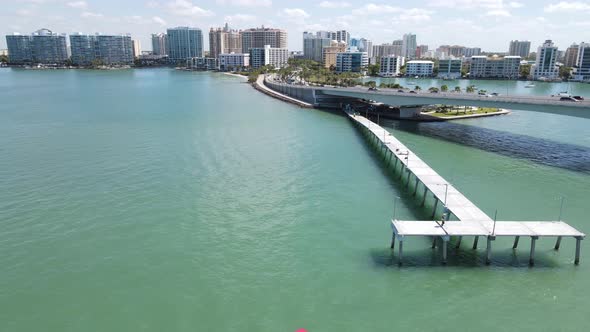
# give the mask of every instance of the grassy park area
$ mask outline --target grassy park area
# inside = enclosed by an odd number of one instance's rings
[[[501,109],[497,108],[482,107],[462,106],[448,106],[438,105],[433,107],[426,111],[429,115],[440,117],[447,117],[458,116],[471,115],[484,114],[495,113],[501,111]]]

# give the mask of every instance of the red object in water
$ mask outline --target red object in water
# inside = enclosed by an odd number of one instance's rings
[[[297,329],[296,332],[307,332],[307,330],[302,328],[301,329]]]

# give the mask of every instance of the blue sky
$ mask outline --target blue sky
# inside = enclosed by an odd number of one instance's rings
[[[306,0],[150,0],[0,0],[0,34],[5,35],[14,32],[28,33],[43,27],[59,32],[67,33],[78,32],[130,33],[142,42],[142,50],[152,49],[149,40],[150,33],[163,32],[168,27],[183,25],[199,27],[206,33],[211,26],[222,26],[226,21],[234,28],[248,28],[262,25],[286,29],[289,33],[289,50],[302,50],[301,33],[306,30],[343,29],[350,31],[352,36],[369,38],[375,43],[390,42],[408,32],[416,32],[418,44],[426,44],[433,48],[441,44],[458,44],[490,51],[506,51],[510,39],[527,39],[532,41],[532,47],[536,48],[544,39],[553,39],[562,50],[573,42],[590,41],[590,1],[530,0],[505,1],[501,0],[426,0],[404,1],[370,1],[347,0],[342,1]],[[0,48],[5,48],[5,39],[1,37]]]

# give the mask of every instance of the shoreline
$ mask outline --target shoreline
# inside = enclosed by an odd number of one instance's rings
[[[259,75],[256,81],[252,85],[255,89],[271,97],[290,103],[303,108],[315,108],[315,106],[311,104],[307,103],[291,97],[275,91],[271,89],[264,84],[264,75]]]
[[[224,75],[233,76],[233,77],[237,77],[248,80],[248,77],[243,75],[227,72],[223,72]]]
[[[507,109],[500,109],[500,111],[480,114],[459,115],[455,116],[438,117],[438,116],[431,115],[428,113],[424,113],[420,115],[427,118],[423,121],[445,121],[465,119],[473,118],[486,117],[494,116],[505,115],[512,113],[512,111]]]

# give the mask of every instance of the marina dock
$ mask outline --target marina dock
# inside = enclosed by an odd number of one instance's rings
[[[344,110],[353,123],[365,133],[370,141],[376,144],[386,157],[386,161],[391,164],[401,180],[411,192],[414,197],[422,191],[421,202],[424,207],[427,198],[431,194],[435,201],[431,216],[432,220],[420,221],[404,221],[393,218],[391,225],[393,231],[391,249],[395,248],[396,239],[398,243],[398,261],[401,266],[403,255],[403,243],[407,237],[432,237],[434,248],[439,237],[442,241],[442,263],[446,265],[448,243],[452,237],[456,238],[457,248],[464,236],[473,236],[474,240],[472,248],[477,250],[479,237],[486,237],[486,252],[485,263],[490,265],[492,252],[492,242],[498,237],[514,237],[513,249],[517,248],[521,237],[529,237],[531,241],[529,263],[534,266],[534,261],[536,242],[540,237],[556,237],[555,251],[559,249],[563,237],[568,237],[576,239],[576,246],[574,263],[579,265],[581,242],[586,235],[563,221],[495,221],[486,214],[427,164],[384,128],[355,112],[350,105],[345,105]]]

